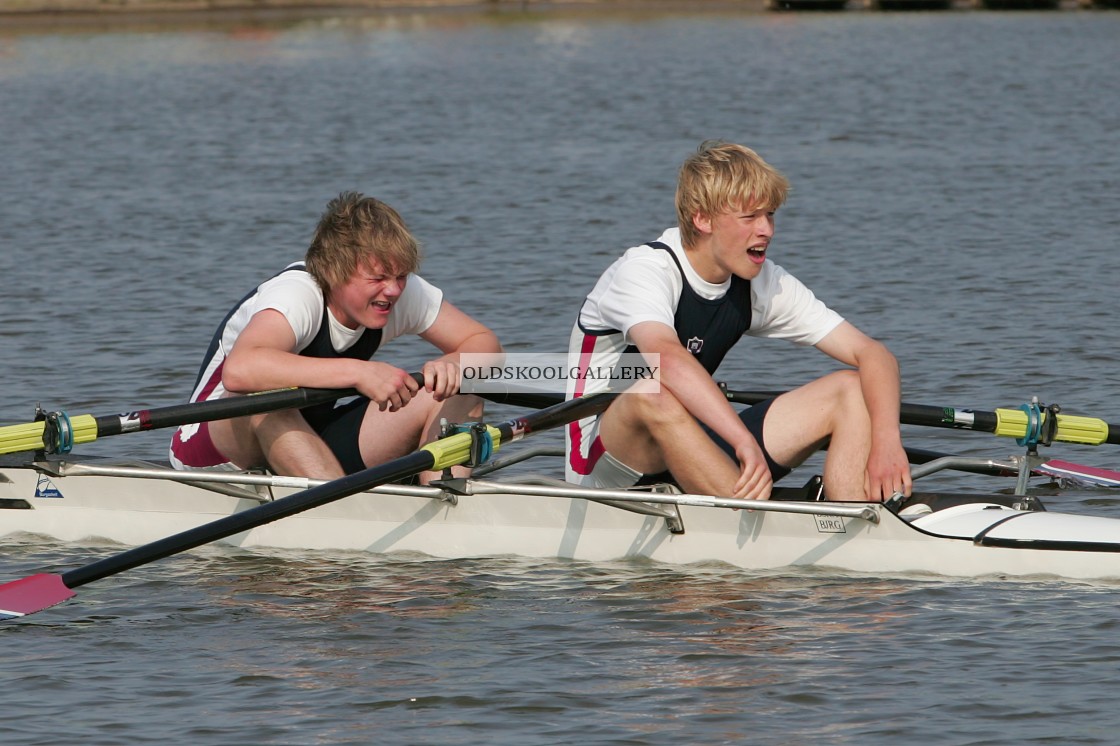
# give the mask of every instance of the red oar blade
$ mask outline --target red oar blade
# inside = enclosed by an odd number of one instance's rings
[[[1034,468],[1035,472],[1065,480],[1081,486],[1095,486],[1116,487],[1120,486],[1120,472],[1058,460],[1050,460]]]
[[[0,622],[15,619],[38,612],[72,598],[76,594],[64,584],[60,575],[44,573],[30,576],[19,580],[0,585]]]

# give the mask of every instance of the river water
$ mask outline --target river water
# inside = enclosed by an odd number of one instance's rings
[[[1040,398],[1070,411],[1120,421],[1120,334],[1112,314],[1120,261],[1120,12],[785,13],[552,12],[428,13],[0,32],[1,423],[28,422],[36,405],[99,414],[172,404],[187,397],[203,349],[227,306],[262,277],[301,255],[325,201],[342,190],[359,189],[396,205],[425,246],[424,274],[497,331],[511,351],[562,352],[580,298],[615,255],[672,224],[675,168],[702,138],[718,137],[750,144],[786,173],[794,186],[770,254],[853,322],[891,345],[903,367],[906,401],[988,409]],[[748,575],[719,565],[700,567],[290,553],[207,547],[89,585],[76,601],[2,628],[0,739],[15,744],[806,744],[1116,743],[1120,614],[1116,584],[847,576],[819,570]],[[720,376],[742,389],[786,388],[833,368],[824,356],[777,342],[746,342],[727,359]],[[14,536],[1,539],[0,580],[73,568],[117,549]],[[1010,456],[1018,446],[987,435],[908,428],[907,444],[971,455]],[[1120,515],[1114,491],[1044,488],[1049,507]],[[163,459],[167,433],[145,433],[88,444],[81,452]],[[1120,459],[1109,447],[1054,446],[1054,456],[1109,468]],[[420,362],[424,348],[407,343],[388,348],[404,368]],[[981,477],[951,478],[955,486],[1008,490]]]

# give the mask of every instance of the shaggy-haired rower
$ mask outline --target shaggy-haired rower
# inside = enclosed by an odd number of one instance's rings
[[[500,353],[498,338],[485,326],[450,304],[439,290],[416,274],[420,259],[418,244],[395,209],[375,199],[348,191],[328,203],[303,262],[295,262],[267,280],[239,302],[222,321],[204,358],[190,402],[287,387],[355,389],[362,395],[352,400],[180,427],[173,436],[169,457],[174,467],[221,469],[267,468],[278,474],[331,479],[403,456],[439,435],[440,419],[458,422],[481,419],[484,403],[477,396],[460,394],[460,353]],[[441,353],[423,365],[423,387],[407,371],[371,357],[391,340],[404,335],[420,335]]]

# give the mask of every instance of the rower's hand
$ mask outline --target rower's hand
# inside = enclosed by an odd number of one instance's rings
[[[360,393],[370,399],[382,411],[397,411],[406,405],[419,390],[420,386],[408,371],[380,362],[370,361],[363,364],[363,377],[356,387]]]
[[[884,502],[897,493],[910,497],[912,490],[912,481],[908,459],[900,441],[887,444],[878,444],[873,441],[867,464],[865,490],[866,498],[873,502]]]
[[[760,500],[769,500],[773,485],[769,468],[758,444],[753,437],[742,442],[735,450],[736,456],[741,469],[740,475],[733,489],[733,497],[737,499]]]
[[[457,394],[460,390],[461,374],[460,365],[454,360],[441,358],[427,362],[423,365],[422,370],[424,381],[424,388],[431,393],[436,402],[443,401]]]

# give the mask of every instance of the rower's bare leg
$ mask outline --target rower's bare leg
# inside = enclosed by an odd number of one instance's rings
[[[828,375],[776,398],[768,411],[763,432],[765,444],[772,458],[790,468],[797,466],[827,442],[828,446],[823,475],[825,495],[832,500],[866,500],[866,469],[871,437],[870,419],[860,386],[858,373],[846,369]]]
[[[604,447],[614,458],[638,472],[652,474],[669,470],[685,492],[697,494],[730,495],[740,474],[737,464],[706,434],[697,421],[666,388],[657,393],[629,394],[618,397],[602,416],[599,432]]]
[[[459,394],[439,403],[427,392],[422,390],[410,400],[406,406],[396,412],[380,411],[373,403],[369,407],[361,427],[360,446],[363,461],[368,465],[380,464],[405,455],[440,436],[441,420],[446,419],[451,425],[481,420],[484,410],[484,401],[475,395]],[[420,483],[425,484],[440,477],[442,472],[425,472],[420,475]],[[454,476],[469,476],[471,470],[466,467],[452,467]]]
[[[216,448],[233,463],[246,468],[268,468],[276,474],[324,479],[333,479],[343,476],[343,471],[337,459],[323,440],[313,431],[299,412],[294,410],[283,410],[269,413],[209,423],[211,438]]]

